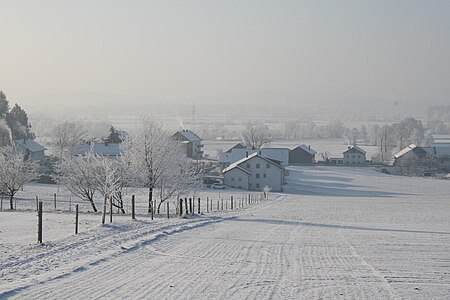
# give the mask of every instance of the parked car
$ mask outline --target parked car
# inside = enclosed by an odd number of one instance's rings
[[[216,189],[224,189],[226,188],[225,185],[224,185],[220,183],[215,183],[211,185],[211,188]]]

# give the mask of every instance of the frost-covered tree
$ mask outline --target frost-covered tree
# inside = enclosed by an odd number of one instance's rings
[[[35,179],[39,176],[38,170],[39,166],[34,162],[28,159],[25,159],[25,154],[17,150],[15,147],[8,146],[0,148],[0,191],[1,191],[10,197],[10,208],[13,209],[13,200],[14,196],[20,189],[23,185]]]
[[[122,168],[119,160],[113,159],[107,157],[101,156],[97,156],[93,158],[93,171],[95,175],[97,191],[104,197],[111,199],[113,206],[117,207],[124,213],[125,213],[122,200],[122,189],[124,186],[124,182],[122,172]]]
[[[255,123],[247,123],[245,128],[242,133],[242,137],[247,146],[251,147],[254,149],[259,149],[270,144],[272,142],[272,138],[269,130],[267,126],[254,124]]]
[[[145,117],[140,126],[135,129],[127,138],[123,144],[123,156],[127,167],[131,169],[138,179],[135,183],[143,187],[148,188],[148,212],[152,213],[152,202],[154,189],[160,184],[165,181],[177,166],[181,148],[180,142],[173,140],[170,134],[165,130],[161,124]]]
[[[58,157],[63,157],[65,152],[70,153],[75,145],[79,144],[82,138],[86,135],[86,131],[81,125],[74,122],[64,122],[55,126],[52,133],[55,146],[57,150]]]
[[[90,151],[84,156],[73,156],[69,154],[65,154],[55,165],[56,175],[53,176],[56,182],[64,186],[74,195],[85,201],[88,201],[91,205],[95,213],[97,211],[94,201],[94,194],[99,188],[98,177],[96,172],[97,170],[97,161],[94,154]]]

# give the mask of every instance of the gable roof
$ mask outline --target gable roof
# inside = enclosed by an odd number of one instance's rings
[[[225,173],[235,168],[238,168],[250,174],[252,173],[239,165],[243,163],[254,158],[254,157],[258,157],[275,166],[281,169],[284,169],[284,167],[270,159],[266,157],[259,155],[258,152],[254,152],[254,153],[248,155],[248,157],[243,158],[231,164],[221,172],[224,173]]]
[[[356,150],[357,151],[363,154],[366,154],[366,151],[359,147],[355,145],[351,147],[347,149],[347,150],[343,152],[344,154],[348,152]]]
[[[202,139],[194,133],[192,131],[188,130],[181,130],[177,132],[177,133],[187,140],[192,142],[195,141],[202,141]]]
[[[310,148],[311,147],[304,144],[301,145],[293,149],[294,150],[299,148],[303,150],[309,154],[311,155],[315,155],[317,152],[314,150]]]
[[[225,152],[226,153],[231,153],[233,149],[244,149],[246,148],[244,144],[240,143],[238,143]]]
[[[33,140],[29,139],[23,140],[25,139],[22,139],[18,140],[14,140],[14,143],[24,148],[29,150],[31,153],[43,151],[47,150],[48,149],[44,147]]]

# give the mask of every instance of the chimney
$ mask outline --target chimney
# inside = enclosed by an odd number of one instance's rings
[[[309,151],[311,148],[309,144],[308,147]]]
[[[262,155],[262,151],[259,151],[259,155]]]
[[[248,158],[248,151],[246,151],[246,158]]]
[[[348,146],[348,150],[349,149],[352,147]]]

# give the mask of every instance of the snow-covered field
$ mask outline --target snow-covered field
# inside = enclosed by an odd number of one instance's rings
[[[0,298],[25,299],[94,299],[98,298],[157,299],[347,299],[446,299],[450,294],[450,182],[430,179],[389,176],[367,168],[323,167],[313,166],[290,169],[285,194],[272,194],[270,199],[235,211],[207,213],[185,219],[157,217],[153,222],[145,214],[140,214],[137,221],[131,221],[129,216],[115,216],[113,224],[99,225],[99,214],[82,213],[81,235],[73,236],[73,213],[66,211],[44,213],[44,245],[34,245],[36,216],[32,210],[18,212],[0,211]],[[221,197],[229,197],[223,191]]]

